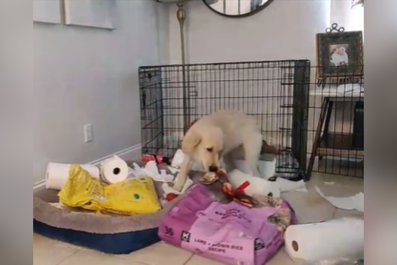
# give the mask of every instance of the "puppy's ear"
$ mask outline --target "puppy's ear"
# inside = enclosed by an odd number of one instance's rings
[[[262,145],[261,154],[274,154],[276,155],[280,153],[280,151],[277,147],[269,145],[264,139],[262,142]]]
[[[184,137],[182,143],[182,150],[185,154],[189,154],[193,153],[194,149],[200,144],[201,140],[201,136],[197,133],[191,130],[189,130]]]

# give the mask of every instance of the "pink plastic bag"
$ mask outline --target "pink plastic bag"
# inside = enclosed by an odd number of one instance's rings
[[[248,208],[234,202],[223,204],[216,201],[206,187],[200,184],[197,184],[189,190],[184,198],[180,201],[163,217],[159,229],[159,235],[162,240],[174,245],[191,251],[197,254],[220,261],[227,264],[252,265],[262,265],[275,255],[284,242],[283,239],[283,233],[275,224],[268,222],[268,217],[272,216],[282,209],[289,208],[289,204],[285,202],[280,206],[274,207]],[[295,218],[292,208],[291,210],[294,220]]]

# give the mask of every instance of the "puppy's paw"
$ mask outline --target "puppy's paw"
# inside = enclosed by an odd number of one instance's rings
[[[184,183],[182,181],[178,181],[178,179],[174,184],[172,188],[176,191],[181,192],[184,186]]]

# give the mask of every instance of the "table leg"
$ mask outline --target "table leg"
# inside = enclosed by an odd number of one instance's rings
[[[317,150],[319,146],[321,139],[321,133],[322,129],[326,116],[327,111],[329,107],[330,102],[328,98],[324,98],[322,103],[319,121],[317,127],[314,141],[310,158],[307,172],[307,176],[310,177],[312,172],[313,167],[316,155],[317,155]]]

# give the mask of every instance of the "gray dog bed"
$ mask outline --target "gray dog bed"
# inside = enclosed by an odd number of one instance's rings
[[[160,211],[150,214],[146,214],[131,216],[110,215],[98,214],[91,212],[63,207],[59,206],[59,199],[57,195],[59,191],[54,190],[45,189],[35,193],[34,200],[33,222],[34,232],[51,238],[97,250],[102,252],[116,254],[127,254],[148,246],[159,241],[158,230],[161,218],[184,196],[182,195],[170,202],[165,203]],[[221,190],[220,183],[207,186],[218,201],[227,201]],[[203,173],[191,171],[190,177],[196,184]],[[161,183],[155,182],[157,193],[159,197],[163,197]]]
[[[82,210],[78,210],[60,206],[58,202],[59,200],[57,195],[58,191],[45,189],[36,193],[34,197],[34,218],[33,223],[35,232],[51,238],[57,239],[66,242],[94,249],[107,253],[120,254],[126,254],[157,242],[160,240],[157,233],[161,217],[179,200],[181,196],[165,204],[160,211],[150,214],[145,214],[133,216],[108,215],[98,214]]]

